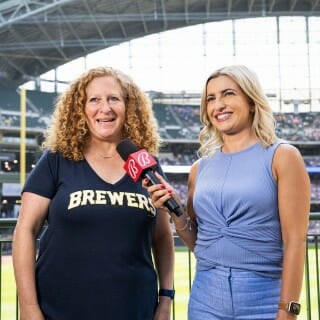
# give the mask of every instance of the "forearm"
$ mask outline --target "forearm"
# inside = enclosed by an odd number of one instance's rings
[[[153,250],[155,263],[158,276],[159,286],[161,288],[168,289],[172,289],[173,285],[174,271],[174,247],[173,240],[172,236],[166,236],[168,237],[163,237],[163,239],[159,241],[154,245]]]
[[[158,276],[159,288],[164,289],[169,289],[169,290],[173,288],[174,272],[174,246],[172,234],[168,233],[163,235],[157,239],[154,244],[153,249],[154,259],[157,271]],[[171,307],[171,298],[166,296],[159,296],[159,300],[155,315],[153,320],[158,320],[170,319]]]
[[[18,294],[19,300],[20,308],[31,306],[37,306],[38,304],[35,281],[35,268],[36,250],[36,246],[35,235],[31,232],[17,227],[14,233],[13,246],[13,261],[14,271]]]
[[[182,203],[181,202],[180,198],[175,195],[175,198],[181,209],[184,213],[180,216],[175,215],[174,213],[170,212],[171,217],[175,227],[175,229],[179,237],[184,243],[188,248],[189,250],[194,251],[195,244],[197,236],[197,224],[194,217],[193,213],[191,217],[188,210],[188,206],[187,205],[187,209],[183,209],[184,207]]]
[[[290,240],[284,247],[283,273],[282,276],[282,285],[281,289],[280,300],[285,302],[294,301],[299,301],[302,285],[303,280],[304,268],[306,249],[306,242],[303,240]]]
[[[181,215],[183,216],[177,217],[172,217],[175,227],[175,229],[179,237],[192,252],[194,249],[195,244],[197,235],[197,226],[195,222],[186,214]]]

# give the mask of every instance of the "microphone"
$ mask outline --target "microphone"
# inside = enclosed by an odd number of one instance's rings
[[[156,160],[144,149],[139,150],[139,149],[133,142],[128,139],[120,141],[116,148],[118,153],[125,162],[124,167],[125,170],[132,179],[136,182],[141,178],[147,178],[149,181],[148,185],[162,184],[161,183],[154,173],[158,165]],[[176,201],[172,197],[163,204],[172,212],[174,212],[177,216],[181,216],[183,213],[180,207]]]

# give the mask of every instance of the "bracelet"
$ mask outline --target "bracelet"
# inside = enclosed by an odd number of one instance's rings
[[[187,216],[186,218],[186,222],[185,226],[184,226],[181,228],[180,229],[176,228],[176,231],[182,231],[186,230],[190,222],[189,230],[191,231],[191,220],[190,216]]]
[[[175,294],[175,290],[171,289],[173,290],[169,289],[160,289],[159,292],[159,296],[164,296],[169,297],[172,301],[174,298]]]

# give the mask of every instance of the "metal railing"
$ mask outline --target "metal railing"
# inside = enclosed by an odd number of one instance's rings
[[[319,271],[320,263],[319,257],[320,251],[320,230],[316,230],[316,232],[308,232],[307,251],[305,267],[304,284],[305,282],[305,297],[301,297],[305,300],[306,316],[307,317],[301,320],[320,320],[320,269]],[[17,294],[15,292],[15,303],[14,301],[15,310],[11,314],[10,319],[2,316],[4,308],[6,308],[5,292],[3,292],[4,288],[3,281],[3,263],[5,258],[11,256],[12,233],[16,223],[16,219],[0,219],[0,256],[1,260],[0,267],[0,286],[1,290],[0,295],[0,320],[17,320],[19,315]],[[192,275],[191,266],[192,254],[188,250],[188,277],[186,280],[189,291],[192,283]],[[310,221],[319,221],[320,226],[320,212],[310,214]],[[182,320],[177,318],[176,311],[176,303],[174,300],[173,305],[173,309],[172,320]],[[15,283],[11,283],[13,290],[15,290]]]

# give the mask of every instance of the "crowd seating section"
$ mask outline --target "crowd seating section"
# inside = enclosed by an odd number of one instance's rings
[[[199,116],[199,106],[195,105],[179,105],[154,103],[153,106],[161,131],[165,139],[176,139],[197,140],[199,132],[202,126]],[[276,132],[279,137],[286,140],[294,142],[320,142],[320,112],[304,112],[302,113],[276,113],[274,114],[276,122]]]
[[[45,129],[50,121],[51,115],[53,111],[55,100],[57,96],[56,94],[37,91],[32,91],[26,90],[26,127],[32,129]],[[5,88],[0,87],[0,128],[4,130],[7,128],[15,128],[19,129],[20,125],[20,94],[18,90]]]
[[[163,139],[168,140],[192,140],[197,141],[200,130],[202,126],[199,117],[199,105],[176,104],[153,102],[153,109],[159,125],[160,133]],[[292,142],[320,142],[320,112],[304,112],[302,113],[275,113],[276,124],[276,132],[279,137]],[[34,128],[45,128],[50,121],[50,117],[52,113],[57,95],[54,93],[26,90],[27,102],[27,127]],[[20,100],[19,93],[16,89],[0,88],[0,128],[11,127],[18,127],[20,122]]]

